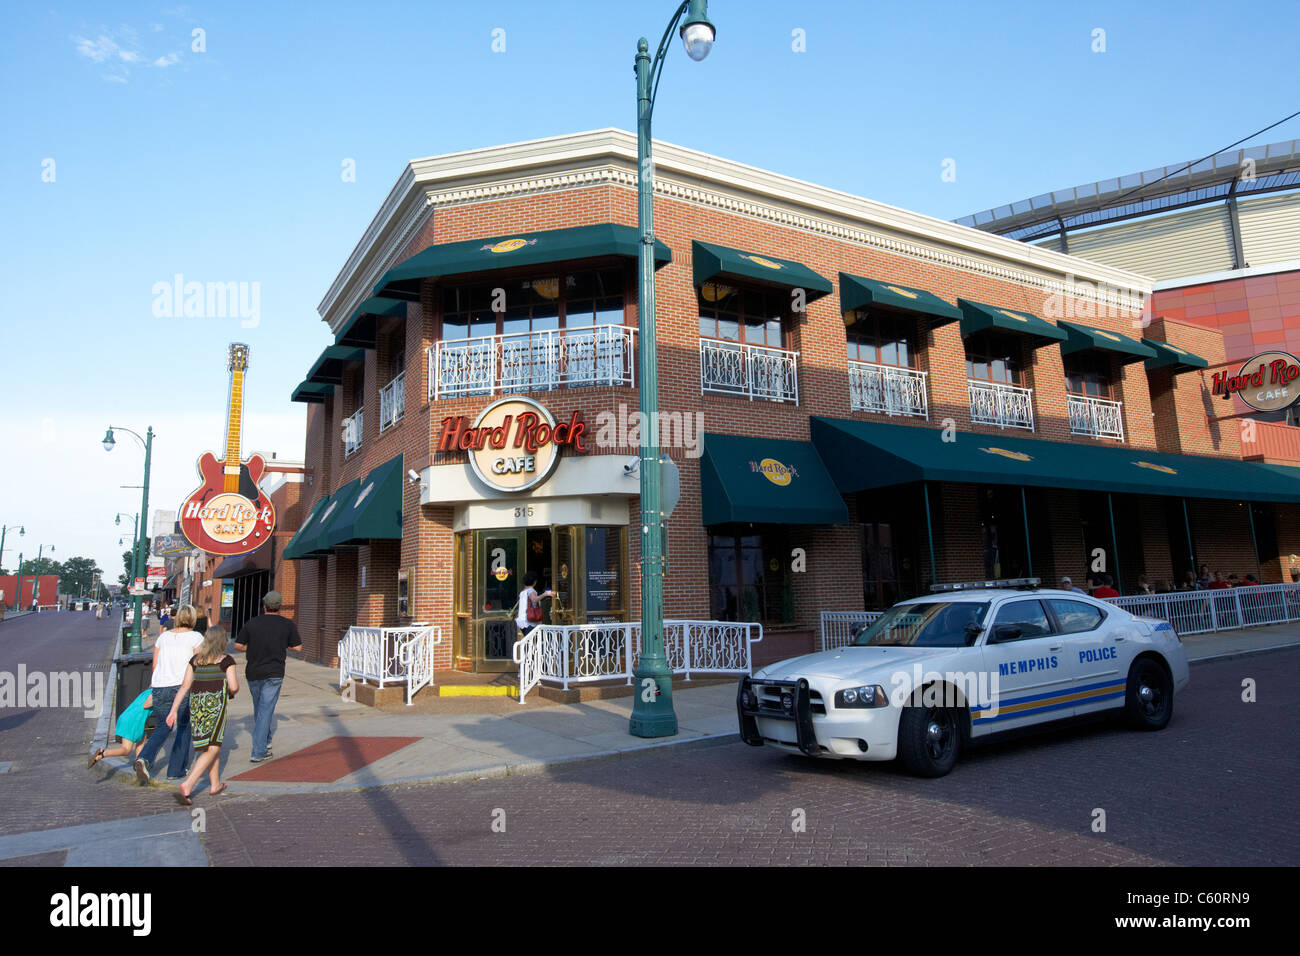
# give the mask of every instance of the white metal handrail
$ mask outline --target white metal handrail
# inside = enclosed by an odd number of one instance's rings
[[[405,396],[405,373],[401,372],[394,379],[379,392],[380,410],[379,431],[383,432],[404,417]]]
[[[968,379],[969,400],[972,423],[996,425],[1001,428],[1019,428],[1034,431],[1034,424],[1031,389],[1000,383]]]
[[[1124,441],[1122,410],[1122,403],[1094,397],[1068,394],[1068,411],[1071,433],[1102,438],[1112,438]]]
[[[338,646],[340,688],[349,680],[359,679],[374,682],[382,689],[386,683],[406,682],[406,702],[408,707],[419,690],[434,683],[434,646],[442,642],[441,627],[420,624],[404,627],[350,627]]]
[[[540,625],[515,644],[512,656],[519,666],[520,703],[524,702],[528,692],[542,682],[555,683],[567,690],[571,684],[622,679],[631,684],[640,653],[640,622],[615,622],[583,625]],[[752,645],[762,641],[762,625],[748,622],[664,620],[665,651],[670,670],[690,680],[693,673],[752,673]]]
[[[798,352],[721,340],[700,339],[701,392],[744,396],[750,400],[761,399],[798,404]]]
[[[850,361],[848,365],[851,409],[886,414],[890,416],[922,417],[928,420],[928,400],[925,371],[856,361]]]
[[[852,631],[855,625],[872,622],[879,618],[883,612],[851,611],[822,611],[820,615],[820,650],[825,651],[848,645],[853,639]]]
[[[349,456],[357,451],[361,447],[364,430],[364,409],[359,407],[352,416],[343,420],[342,427],[344,451],[345,457]]]
[[[634,345],[636,329],[619,325],[592,326],[438,341],[428,351],[430,400],[452,397],[528,391],[552,390],[564,387],[635,385]]]
[[[1272,624],[1286,623],[1300,620],[1300,583],[1281,583],[1208,590],[1184,591],[1151,595],[1130,595],[1109,599],[1114,604],[1140,616],[1150,617],[1169,622],[1180,636]]]

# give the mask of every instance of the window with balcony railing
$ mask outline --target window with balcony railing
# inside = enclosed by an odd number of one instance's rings
[[[798,403],[798,353],[783,347],[785,318],[789,310],[787,294],[783,291],[744,289],[717,282],[703,284],[697,291],[699,312],[701,385],[702,392],[733,395],[745,398]]]
[[[379,429],[381,433],[404,418],[405,394],[405,376],[404,371],[398,373],[396,377],[379,392],[380,414]]]
[[[929,418],[926,373],[916,369],[916,321],[900,317],[859,312],[854,314],[846,333],[851,408],[855,410],[882,413],[886,415]]]
[[[1084,352],[1067,356],[1064,361],[1067,391],[1068,415],[1072,434],[1101,438],[1110,438],[1124,441],[1122,403],[1114,399],[1114,373],[1111,357],[1093,352]]]
[[[965,341],[971,423],[992,425],[1002,428],[1034,429],[1032,389],[1023,386],[1023,342],[1018,336],[982,332],[968,337]]]
[[[362,442],[364,430],[364,409],[359,407],[352,416],[343,420],[342,427],[342,436],[345,457],[349,456],[360,449]]]

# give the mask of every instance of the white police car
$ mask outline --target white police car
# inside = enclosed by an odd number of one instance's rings
[[[1123,711],[1133,727],[1161,730],[1172,717],[1174,693],[1187,686],[1189,670],[1184,647],[1168,622],[1133,615],[1117,606],[1073,592],[1037,588],[1037,579],[940,586],[929,596],[901,602],[858,632],[850,645],[773,664],[741,679],[736,703],[742,740],[817,757],[882,760],[900,757],[914,774],[938,777],[952,770],[962,746],[993,734],[1094,713]]]

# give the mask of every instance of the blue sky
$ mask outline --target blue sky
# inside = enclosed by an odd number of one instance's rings
[[[607,126],[633,127],[635,103],[631,64],[638,35],[656,42],[673,10],[671,3],[434,2],[419,3],[26,4],[9,7],[0,46],[0,269],[5,299],[0,414],[0,524],[26,524],[21,546],[56,543],[56,555],[91,554],[115,578],[120,566],[114,511],[137,511],[141,456],[128,438],[109,456],[98,444],[107,423],[157,430],[152,507],[175,507],[196,483],[193,461],[223,439],[227,343],[251,344],[244,447],[300,458],[304,416],[287,395],[329,338],[315,308],[399,173],[410,158]],[[1049,190],[1201,156],[1298,109],[1294,68],[1300,4],[1254,3],[1243,13],[1211,3],[904,3],[713,1],[719,40],[708,60],[695,65],[675,46],[660,91],[655,135],[666,140],[938,217],[953,218]],[[258,283],[260,321],[155,316],[155,286],[179,274],[191,281]],[[1255,139],[1258,143],[1300,137],[1300,119]],[[956,181],[941,180],[944,159],[955,160]],[[355,160],[355,182],[340,175],[346,160]],[[1104,30],[1105,52],[1093,52],[1096,29]],[[504,30],[505,52],[492,51],[497,29]],[[11,537],[3,564],[17,561]]]

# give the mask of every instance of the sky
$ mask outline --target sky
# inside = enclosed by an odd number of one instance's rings
[[[123,431],[112,454],[100,446],[108,424],[155,434],[149,508],[175,508],[198,484],[195,459],[224,442],[228,344],[250,345],[243,447],[297,461],[303,454],[305,410],[288,396],[331,337],[316,308],[409,159],[605,127],[635,128],[633,57],[641,34],[656,44],[675,8],[668,2],[559,3],[428,0],[405,3],[10,4],[0,46],[0,484],[0,525],[22,525],[27,534],[7,539],[0,565],[54,544],[56,558],[90,555],[114,582],[121,569],[117,512],[138,513],[143,452]],[[655,106],[656,138],[948,220],[1047,191],[1201,157],[1300,109],[1294,66],[1300,2],[1257,2],[1242,16],[1218,3],[974,3],[712,0],[717,41],[708,59],[696,64],[674,43]],[[178,276],[181,282],[236,283],[245,296],[242,315],[185,317],[164,308]],[[1298,119],[1248,142],[1300,138]]]

